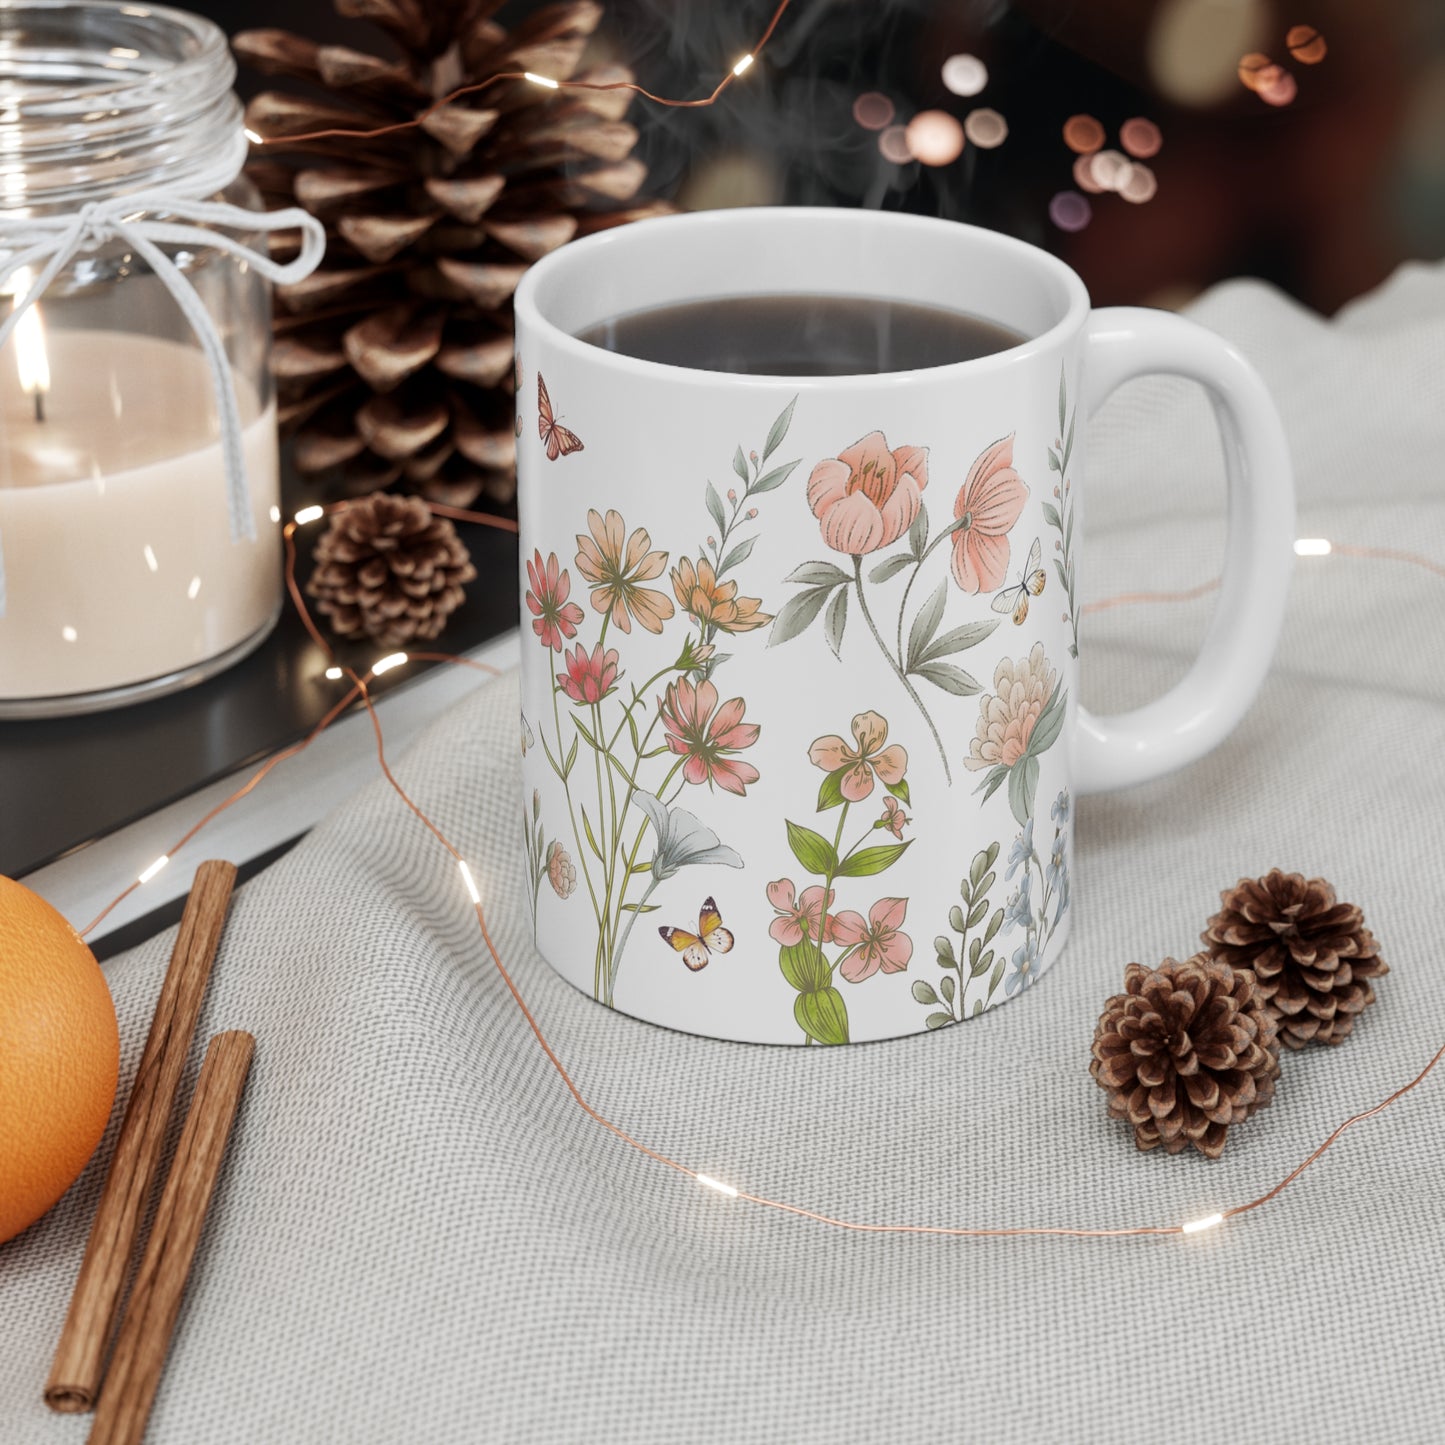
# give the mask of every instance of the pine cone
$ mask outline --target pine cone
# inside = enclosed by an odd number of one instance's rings
[[[1109,1094],[1109,1113],[1133,1124],[1136,1146],[1143,1152],[1161,1146],[1172,1155],[1191,1145],[1210,1159],[1220,1156],[1228,1130],[1271,1102],[1279,1069],[1277,1031],[1250,972],[1233,970],[1200,954],[1182,963],[1166,957],[1155,971],[1133,962],[1126,967],[1124,993],[1110,998],[1096,1027],[1090,1073]]]
[[[1244,879],[1221,895],[1223,908],[1210,919],[1202,938],[1210,956],[1233,967],[1253,970],[1259,990],[1278,1023],[1283,1044],[1298,1050],[1310,1042],[1337,1045],[1352,1033],[1355,1017],[1376,998],[1369,980],[1389,972],[1358,906],[1337,902],[1333,887],[1322,878],[1308,879],[1276,869],[1258,880]]]
[[[603,9],[595,0],[574,0],[537,11],[510,32],[489,18],[498,0],[333,0],[342,17],[372,21],[389,37],[396,58],[382,58],[273,29],[242,32],[233,41],[238,57],[263,72],[309,83],[310,93],[262,93],[247,108],[247,124],[267,141],[247,171],[271,204],[303,206],[325,223],[329,243],[323,267],[297,285],[279,288],[274,359],[283,428],[295,437],[295,462],[304,475],[338,477],[349,495],[400,483],[433,499],[467,507],[480,495],[504,504],[515,494],[511,296],[527,265],[575,236],[669,208],[655,203],[626,208],[647,175],[632,153],[638,132],[622,119],[632,99],[629,91],[554,91],[522,81],[501,82],[435,110],[421,125],[383,136],[289,143],[285,137],[327,128],[371,129],[414,118],[446,94],[500,72],[531,70],[558,79],[574,78]],[[596,82],[629,81],[632,74],[619,64],[599,63],[575,77]]]
[[[328,529],[314,547],[315,568],[306,589],[317,600],[318,610],[329,617],[333,631],[343,639],[362,635],[386,646],[400,646],[417,639],[435,639],[465,596],[463,585],[477,576],[466,548],[450,520],[434,517],[424,500],[379,494],[352,502],[332,515]]]

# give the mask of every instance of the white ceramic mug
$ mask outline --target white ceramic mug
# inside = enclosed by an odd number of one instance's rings
[[[864,1041],[947,1025],[1018,995],[1056,960],[1068,937],[1073,798],[1154,778],[1203,755],[1236,725],[1265,677],[1282,618],[1293,547],[1292,485],[1285,436],[1262,382],[1237,352],[1214,334],[1167,312],[1091,308],[1082,281],[1051,255],[997,234],[943,221],[861,211],[753,208],[644,221],[568,245],[532,267],[516,293],[523,612],[522,733],[528,883],[539,950],[568,981],[614,1008],[674,1028],[730,1039],[785,1043]],[[1161,371],[1200,381],[1215,400],[1229,472],[1229,543],[1219,605],[1190,674],[1158,701],[1120,716],[1094,717],[1078,704],[1079,491],[1089,414],[1125,379]],[[793,293],[879,297],[977,314],[1028,338],[1010,350],[924,371],[802,378],[728,374],[654,364],[582,343],[576,334],[617,315],[708,298]]]

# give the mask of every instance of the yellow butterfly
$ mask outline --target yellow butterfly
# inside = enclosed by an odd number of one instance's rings
[[[659,926],[659,934],[674,950],[682,955],[682,961],[692,972],[700,971],[708,964],[712,953],[725,953],[733,949],[734,935],[722,925],[721,916],[714,898],[707,897],[700,909],[696,934],[670,926]]]
[[[1041,565],[1041,540],[1036,538],[1030,550],[1026,566],[1017,583],[1000,591],[991,601],[992,610],[1001,613],[1012,613],[1012,620],[1017,625],[1022,625],[1028,615],[1028,598],[1042,593],[1046,584],[1046,574]]]

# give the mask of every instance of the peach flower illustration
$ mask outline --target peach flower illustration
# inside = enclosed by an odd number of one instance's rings
[[[777,915],[769,927],[770,936],[782,946],[796,946],[804,940],[833,942],[833,919],[825,910],[832,905],[835,891],[817,886],[807,887],[798,898],[793,880],[784,878],[767,884],[767,896]]]
[[[851,803],[865,799],[873,792],[875,776],[886,785],[895,785],[903,779],[907,766],[907,753],[900,744],[885,746],[888,733],[888,722],[876,712],[869,711],[854,717],[851,728],[856,745],[851,747],[838,735],[829,735],[815,739],[809,750],[809,758],[816,766],[828,773],[844,772],[839,785],[842,797]]]
[[[807,501],[821,525],[824,543],[835,551],[857,557],[890,545],[908,530],[921,508],[921,493],[927,485],[927,448],[905,446],[890,450],[883,432],[873,431],[835,457],[821,461],[812,469],[807,488]]]
[[[952,536],[952,573],[959,587],[968,594],[996,592],[1006,581],[1010,552],[1008,533],[1018,520],[1029,492],[1013,465],[1013,432],[988,447],[973,463],[955,501],[954,515],[962,524]]]
[[[896,798],[890,795],[883,799],[883,813],[875,826],[888,830],[896,839],[901,839],[904,826],[912,821],[905,813]]]
[[[913,951],[912,939],[900,930],[905,919],[908,900],[897,897],[880,899],[871,906],[867,920],[853,910],[843,910],[833,917],[834,941],[857,948],[844,958],[839,967],[844,978],[851,983],[860,983],[881,970],[887,974],[906,970]]]
[[[994,675],[995,693],[982,695],[975,737],[970,742],[970,754],[962,760],[966,768],[975,771],[999,765],[1010,769],[1023,756],[1039,718],[1054,691],[1057,675],[1045,657],[1042,643],[1035,643],[1028,656],[1015,661],[1007,658],[1000,660]]]
[[[630,633],[633,618],[648,632],[660,635],[663,623],[674,615],[673,601],[662,592],[641,586],[641,582],[658,578],[666,567],[667,553],[652,549],[649,531],[641,527],[628,535],[621,515],[610,508],[605,517],[593,508],[586,514],[590,535],[577,534],[578,551],[575,558],[578,571],[591,587],[591,604],[597,612],[609,615],[612,623],[624,633]]]
[[[710,625],[721,631],[733,634],[754,630],[772,621],[772,615],[761,611],[761,598],[738,596],[736,581],[718,581],[712,562],[701,556],[695,564],[685,556],[671,572],[670,576],[679,605],[702,626]]]

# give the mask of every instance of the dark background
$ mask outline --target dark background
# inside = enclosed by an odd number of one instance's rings
[[[1082,273],[1097,303],[1179,304],[1215,280],[1240,273],[1262,276],[1326,313],[1381,281],[1402,259],[1445,254],[1445,3],[1436,0],[1007,0],[793,0],[761,62],[712,109],[675,112],[638,101],[629,115],[652,173],[648,190],[690,208],[777,202],[875,206],[945,215],[1004,230],[1060,253]],[[644,85],[668,96],[702,95],[762,31],[776,0],[608,0],[596,45],[634,68]],[[1049,198],[1074,186],[1062,122],[1081,111],[1099,118],[1115,147],[1121,121],[1146,116],[1163,131],[1156,197],[1138,206],[1108,194],[1092,198],[1092,223],[1070,235],[1050,223]],[[1011,134],[998,150],[968,147],[953,164],[936,168],[885,161],[875,135],[853,121],[852,102],[868,90],[888,95],[903,123],[921,109],[942,108],[962,119],[978,104],[1003,113]],[[280,26],[380,54],[388,44],[372,26],[338,17],[328,0],[190,0],[226,28]],[[1299,87],[1292,104],[1273,108],[1238,82],[1237,57],[1257,49],[1288,68]],[[959,52],[977,55],[989,66],[989,86],[974,99],[951,95],[940,80],[942,62]],[[1285,34],[1299,23],[1315,26],[1327,44],[1326,58],[1310,66],[1291,59]],[[503,23],[542,7],[519,0],[497,10]],[[261,84],[243,73],[240,88],[249,95]]]

